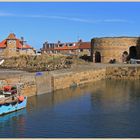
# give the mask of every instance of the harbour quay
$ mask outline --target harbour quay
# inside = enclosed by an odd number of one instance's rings
[[[82,85],[106,79],[111,80],[109,79],[130,80],[139,80],[140,78],[140,65],[138,64],[91,64],[87,65],[78,65],[69,69],[66,69],[53,71],[47,72],[49,71],[43,72],[32,72],[34,73],[28,72],[15,70],[11,70],[1,69],[0,72],[0,87],[4,84],[20,83],[21,85],[21,92],[28,97],[42,94],[46,93],[50,93],[57,90],[68,88],[75,88]]]

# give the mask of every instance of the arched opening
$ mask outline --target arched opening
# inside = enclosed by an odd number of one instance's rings
[[[136,46],[131,46],[129,49],[129,59],[133,58],[131,59],[137,59],[137,53]]]
[[[101,61],[101,56],[100,52],[96,51],[95,54],[95,63],[100,63]]]

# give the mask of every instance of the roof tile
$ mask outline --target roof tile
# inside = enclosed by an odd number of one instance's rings
[[[5,48],[6,46],[6,39],[1,42],[0,43],[0,48]]]
[[[13,33],[9,34],[9,35],[6,39],[1,42],[0,43],[0,48],[6,48],[7,46],[6,47],[7,40],[11,39],[15,39],[16,41],[16,47],[19,49],[23,48],[27,49],[31,49],[32,47],[30,45],[26,44],[27,45],[22,45],[21,40],[16,38],[15,34]]]

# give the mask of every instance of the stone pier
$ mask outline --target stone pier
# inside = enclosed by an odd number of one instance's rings
[[[131,65],[127,64],[122,65],[112,64],[106,65],[102,64],[98,65],[97,63],[97,65],[77,66],[76,68],[67,70],[61,70],[50,72],[41,72],[39,73],[41,74],[16,71],[4,71],[0,70],[0,85],[6,84],[21,83],[22,85],[22,93],[27,96],[33,96],[55,91],[61,89],[80,86],[81,85],[106,79],[119,79],[135,80],[139,80],[140,78],[140,65]]]

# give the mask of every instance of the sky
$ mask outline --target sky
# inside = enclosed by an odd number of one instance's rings
[[[39,50],[42,46],[45,41],[52,43],[56,42],[59,40],[62,42],[74,42],[81,38],[84,41],[89,41],[95,37],[101,37],[124,36],[140,36],[140,2],[0,2],[0,42],[4,39],[11,33],[16,33],[17,38],[24,37],[28,44]]]

